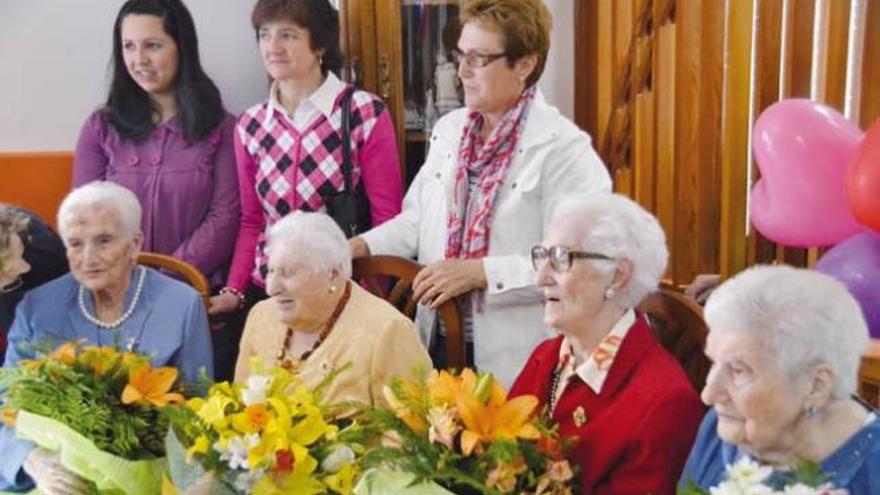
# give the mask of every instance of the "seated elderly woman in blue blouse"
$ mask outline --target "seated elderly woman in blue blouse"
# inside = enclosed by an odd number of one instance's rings
[[[858,304],[840,283],[822,273],[783,266],[763,266],[747,270],[722,285],[710,297],[705,309],[705,317],[710,329],[705,353],[714,361],[701,397],[712,408],[705,417],[681,479],[682,485],[690,480],[707,489],[718,485],[725,479],[725,468],[746,457],[773,470],[767,483],[779,485],[793,466],[806,461],[818,464],[835,488],[848,490],[851,495],[880,493],[880,424],[877,413],[853,396],[856,390],[860,358],[868,343],[868,330]]]
[[[66,247],[71,273],[30,291],[17,307],[14,321],[10,330],[5,366],[15,366],[20,360],[34,358],[34,347],[44,343],[51,345],[81,339],[93,345],[121,347],[148,355],[155,366],[171,365],[180,369],[182,379],[189,382],[196,381],[200,368],[212,374],[211,344],[206,313],[198,293],[188,286],[136,263],[141,241],[141,207],[133,193],[121,186],[107,182],[94,182],[73,190],[61,204],[58,216],[60,234]],[[60,466],[54,455],[14,437],[14,431],[5,427],[0,430],[0,490],[24,491],[36,487],[43,493],[86,494],[86,484]]]

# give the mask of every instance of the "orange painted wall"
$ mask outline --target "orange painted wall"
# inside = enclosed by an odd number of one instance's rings
[[[0,153],[0,202],[12,204],[23,207],[37,214],[55,228],[58,205],[71,188],[73,156],[73,152],[40,152],[38,153]]]

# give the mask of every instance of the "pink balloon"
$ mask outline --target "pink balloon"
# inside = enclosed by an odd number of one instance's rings
[[[805,99],[788,99],[776,103],[766,109],[754,124],[753,148],[761,176],[752,190],[750,209],[752,223],[763,235],[776,242],[787,246],[807,247],[832,245],[859,232],[861,228],[853,216],[847,203],[845,183],[846,173],[863,138],[863,132],[831,107]]]

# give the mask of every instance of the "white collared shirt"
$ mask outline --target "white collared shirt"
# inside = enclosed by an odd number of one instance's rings
[[[306,98],[302,100],[293,115],[290,115],[279,99],[279,89],[277,81],[271,84],[268,106],[270,112],[278,112],[285,117],[297,132],[304,133],[314,122],[321,113],[329,120],[332,114],[334,102],[345,87],[344,83],[332,72],[328,72],[323,83],[311,94]]]
[[[560,349],[559,364],[559,385],[555,390],[554,404],[558,402],[566,388],[575,377],[579,378],[597,394],[601,392],[602,388],[622,343],[636,319],[635,311],[628,309],[610,331],[582,363],[575,368],[574,349],[567,336],[563,340]]]

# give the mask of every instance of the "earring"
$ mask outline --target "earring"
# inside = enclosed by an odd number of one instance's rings
[[[611,299],[615,296],[616,292],[614,288],[609,286],[605,290],[603,296],[605,300]]]
[[[814,405],[810,405],[805,408],[805,413],[806,417],[811,419],[815,418],[818,414],[818,408]]]
[[[323,55],[321,54],[318,55],[318,60],[319,66],[323,66]]]
[[[335,285],[331,285],[329,288],[329,291],[331,294],[336,292],[337,288]]]

